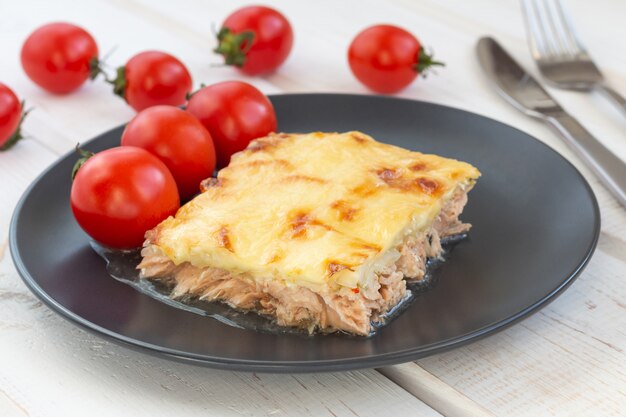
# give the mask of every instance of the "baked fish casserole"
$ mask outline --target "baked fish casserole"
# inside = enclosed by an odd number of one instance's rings
[[[381,143],[360,132],[336,133],[317,133],[307,134],[274,134],[255,140],[243,151],[233,156],[230,165],[202,184],[203,192],[146,234],[140,267],[142,278],[161,281],[173,288],[171,296],[175,298],[196,297],[203,300],[224,302],[237,309],[253,311],[274,319],[280,325],[330,332],[339,330],[360,335],[368,335],[381,316],[399,303],[406,295],[406,280],[423,280],[427,259],[442,255],[441,238],[466,232],[470,226],[457,219],[467,200],[467,194],[481,173],[467,163],[432,155],[428,155]]]

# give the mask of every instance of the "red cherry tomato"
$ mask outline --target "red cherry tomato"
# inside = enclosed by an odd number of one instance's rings
[[[72,184],[70,200],[72,210],[77,221],[84,231],[95,240],[107,246],[117,248],[132,248],[141,246],[146,231],[154,227],[163,220],[176,212],[179,207],[179,196],[175,181],[168,169],[158,158],[143,149],[135,147],[116,147],[97,153],[86,161],[78,171]]]
[[[34,31],[23,44],[21,52],[21,62],[24,69],[29,78],[41,87],[53,93],[62,94],[68,93],[77,89],[90,77],[91,65],[98,58],[98,47],[93,37],[85,30],[75,25],[67,23],[52,23],[43,26]]]
[[[137,54],[129,60],[125,66],[118,69],[118,78],[113,81],[115,93],[122,97],[137,111],[156,105],[168,105],[177,106],[185,103],[187,94],[192,90],[192,79],[188,70],[177,58],[166,53],[155,51],[148,51]]]
[[[193,94],[187,105],[187,110],[197,118],[210,132],[216,148],[218,166],[222,167],[228,165],[231,155],[246,148],[251,140],[264,136],[276,130],[277,126],[276,116],[272,105],[268,98],[252,85],[237,81],[228,81],[205,87]]]
[[[431,55],[427,54],[419,42],[412,34],[401,28],[390,25],[377,25],[366,29],[357,35],[350,45],[348,53],[348,59],[350,67],[355,76],[365,85],[376,92],[385,93],[391,93],[399,91],[409,85],[418,75],[434,65],[444,65],[441,63],[433,60]]]
[[[121,141],[122,146],[134,146],[143,148],[155,155],[168,167],[176,182],[182,200],[186,200],[198,193],[200,181],[212,176],[215,166],[215,151],[211,136],[207,129],[191,114],[176,107],[168,106],[154,106],[140,112],[126,127],[123,133]]]
[[[273,71],[285,61],[291,50],[293,42],[293,33],[290,23],[282,14],[271,8],[263,6],[249,6],[240,9],[231,14],[224,22],[218,36],[219,45],[214,51],[224,56],[226,65],[234,65],[246,74],[253,75]]]
[[[5,85],[0,82],[0,150],[5,150],[9,148],[21,138],[19,128],[22,117],[22,106],[13,91]]]

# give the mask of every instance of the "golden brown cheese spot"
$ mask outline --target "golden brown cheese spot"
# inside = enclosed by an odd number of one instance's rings
[[[359,185],[350,191],[358,198],[365,198],[373,195],[378,192],[378,187],[374,183],[370,182],[366,182]]]
[[[349,221],[353,220],[355,215],[358,211],[358,209],[354,207],[350,206],[348,202],[344,200],[338,200],[331,203],[331,208],[335,209],[338,213],[340,220],[345,221]]]
[[[251,151],[253,153],[263,151],[269,151],[280,146],[287,139],[291,138],[293,135],[288,134],[284,133],[271,133],[264,137],[258,138],[252,141],[245,150]]]
[[[251,142],[246,149],[252,152],[268,151],[278,146],[288,135],[286,137],[279,135],[275,134],[271,134],[268,136],[256,139]]]
[[[378,178],[382,180],[385,184],[392,188],[399,189],[404,191],[408,191],[414,186],[411,180],[403,176],[402,172],[398,170],[390,168],[387,168],[376,171]]]
[[[328,182],[320,178],[308,176],[306,175],[291,175],[286,177],[281,181],[286,182],[295,182],[300,181],[313,182],[321,184]]]
[[[293,216],[289,224],[290,229],[291,233],[291,238],[295,239],[302,238],[306,238],[308,229],[315,226],[320,227],[326,230],[330,231],[334,230],[332,227],[312,217],[309,213],[302,211],[297,211]]]
[[[277,252],[273,252],[272,254],[266,263],[266,264],[270,264],[275,263],[283,259],[284,259],[285,255],[283,252],[281,252],[275,251]]]
[[[424,193],[431,195],[435,194],[439,189],[440,188],[440,184],[436,181],[431,179],[425,178],[417,178],[416,182]]]
[[[200,183],[200,192],[204,192],[213,187],[221,187],[223,184],[223,179],[213,178],[215,177],[211,177],[204,180]]]
[[[455,171],[450,174],[450,179],[455,180],[457,180],[462,177],[463,174],[462,173],[458,171]]]
[[[359,248],[375,252],[379,252],[382,248],[378,245],[377,245],[370,243],[357,243],[352,246]],[[370,255],[365,255],[368,256]]]
[[[217,233],[217,238],[218,246],[219,246],[228,250],[234,253],[234,251],[230,238],[230,234],[229,229],[225,226],[221,226]]]
[[[393,169],[386,168],[376,171],[378,177],[387,185],[392,188],[407,192],[420,193],[424,193],[430,195],[438,195],[441,190],[441,185],[435,180],[423,177],[415,179],[404,176],[401,171]]]
[[[263,159],[265,160],[254,160],[247,162],[238,164],[238,166],[243,167],[249,167],[253,168],[272,165],[276,165],[283,168],[288,169],[293,169],[293,165],[289,162],[285,160],[281,159],[273,159],[269,160]]]
[[[345,269],[349,269],[351,270],[353,269],[349,265],[343,264],[337,261],[328,261],[326,269],[328,273],[329,277],[340,271]]]
[[[302,238],[306,236],[307,226],[310,220],[307,213],[301,212],[295,215],[290,224],[292,232],[291,237],[295,239],[296,238]]]
[[[312,135],[313,137],[318,138],[323,138],[327,135],[325,133],[321,132],[314,132]]]
[[[357,132],[354,132],[350,134],[350,137],[360,144],[367,142],[367,139],[361,134]]]
[[[247,150],[251,151],[252,152],[257,152],[266,150],[268,148],[274,146],[269,141],[261,140],[257,140],[253,142],[248,146]]]
[[[401,177],[401,175],[397,170],[389,168],[385,168],[380,170],[376,171],[377,174],[380,179],[389,184],[391,184],[397,179]]]
[[[369,258],[371,254],[370,253],[354,252],[352,253],[350,253],[351,259],[358,260],[359,263],[363,262]]]
[[[417,162],[409,167],[410,170],[414,172],[424,171],[428,169],[428,165],[424,162]]]
[[[318,220],[314,219],[310,221],[310,223],[311,225],[320,227],[329,231],[331,231],[335,230],[334,228]]]

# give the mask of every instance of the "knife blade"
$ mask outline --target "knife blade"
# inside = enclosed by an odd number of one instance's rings
[[[477,44],[477,52],[479,61],[483,69],[489,76],[489,80],[493,81],[497,90],[504,98],[521,111],[534,117],[542,117],[542,113],[564,111],[559,103],[529,74],[506,52],[495,39],[488,37],[482,37]]]
[[[477,56],[482,68],[500,95],[517,109],[530,116],[540,119],[552,127],[564,141],[593,172],[609,191],[613,194],[620,204],[626,207],[626,164],[603,145],[582,125],[564,110],[558,102],[522,67],[512,58],[496,40],[490,37],[482,37],[477,44]]]

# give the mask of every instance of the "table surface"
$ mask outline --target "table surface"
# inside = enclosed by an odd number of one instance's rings
[[[229,12],[248,1],[197,0],[182,2],[123,0],[81,2],[58,0],[54,2],[3,1],[0,7],[0,80],[13,88],[34,109],[23,126],[28,137],[0,158],[0,416],[164,415],[326,415],[333,416],[486,415],[519,416],[532,415],[620,415],[626,408],[626,213],[570,151],[543,125],[518,113],[493,92],[475,60],[474,44],[481,35],[496,36],[532,73],[537,73],[527,49],[521,13],[518,1],[408,0],[369,1],[266,1],[284,12],[295,26],[295,49],[279,72],[264,78],[245,78],[230,68],[215,66],[221,62],[213,53],[212,24],[218,25]],[[46,167],[80,142],[129,120],[135,113],[102,82],[91,84],[68,96],[52,96],[37,88],[26,77],[19,64],[19,48],[29,32],[41,24],[57,20],[70,21],[88,28],[98,41],[101,51],[116,49],[107,62],[116,67],[140,50],[159,49],[173,53],[188,65],[196,84],[243,78],[267,93],[296,92],[367,92],[350,74],[344,55],[352,37],[365,26],[384,21],[413,30],[448,66],[402,92],[400,96],[444,104],[480,113],[528,132],[554,148],[578,167],[597,193],[602,215],[602,229],[596,254],[578,280],[557,300],[528,319],[496,335],[464,347],[408,364],[353,372],[298,375],[275,375],[211,370],[163,360],[120,347],[78,329],[49,310],[29,292],[19,278],[7,250],[9,220],[16,203],[28,184]],[[626,1],[595,2],[593,9],[583,0],[564,1],[583,40],[613,86],[626,94],[626,56],[624,52]],[[609,148],[626,160],[626,118],[599,96],[548,89]]]

